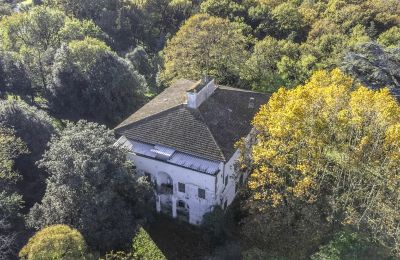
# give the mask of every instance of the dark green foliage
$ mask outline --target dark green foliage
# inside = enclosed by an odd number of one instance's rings
[[[143,76],[136,72],[128,61],[119,57],[116,53],[112,52],[103,42],[88,38],[82,41],[77,41],[71,42],[68,46],[64,46],[57,51],[53,68],[53,83],[50,87],[49,94],[49,102],[50,110],[58,117],[76,121],[80,119],[85,119],[113,126],[121,121],[129,115],[142,104],[143,99],[143,95],[147,88],[146,82]]]
[[[385,253],[382,249],[378,247],[368,240],[365,234],[355,232],[347,231],[338,231],[327,244],[321,246],[318,251],[311,256],[311,260],[331,260],[352,259],[356,260],[369,259],[385,259]]]
[[[153,90],[156,86],[156,82],[157,66],[159,64],[155,64],[157,60],[157,57],[154,58],[150,57],[150,56],[142,46],[137,46],[133,51],[126,54],[125,58],[130,61],[132,65],[134,70],[145,77],[148,84]]]
[[[26,202],[26,206],[31,206],[36,202],[40,200],[44,190],[44,179],[45,175],[43,170],[38,169],[36,163],[41,157],[52,135],[55,131],[55,127],[53,125],[53,119],[46,114],[45,112],[27,104],[22,101],[0,101],[0,123],[15,130],[15,135],[23,140],[26,144],[29,151],[29,154],[19,157],[16,161],[15,168],[21,173],[24,178],[19,184],[21,192],[24,196]]]
[[[37,229],[54,224],[65,224],[77,229],[81,232],[91,248],[103,251],[122,248],[128,243],[135,233],[139,221],[143,221],[154,205],[150,198],[152,194],[148,185],[142,178],[136,177],[131,165],[127,160],[125,151],[113,145],[115,140],[111,131],[100,125],[83,121],[80,121],[76,124],[69,123],[59,135],[53,137],[48,150],[40,162],[40,166],[45,168],[49,174],[45,196],[40,204],[36,204],[31,210],[29,217],[29,224]]]
[[[234,227],[233,214],[231,210],[224,211],[220,206],[216,206],[213,211],[204,215],[202,223],[202,227],[209,235],[214,241],[214,243],[220,244],[224,242],[228,237],[232,235],[232,230]]]
[[[282,256],[286,259],[306,259],[309,253],[310,248],[314,248],[318,247],[330,230],[330,224],[323,218],[326,211],[322,205],[308,205],[304,203],[298,202],[273,208],[265,214],[252,214],[243,220],[242,233],[242,238],[249,247],[256,247],[260,249],[274,257]]]
[[[0,101],[0,122],[9,127],[14,128],[16,136],[20,137],[27,145],[30,152],[31,156],[35,157],[34,159],[38,160],[41,155],[44,151],[49,140],[55,129],[53,125],[53,119],[45,112],[22,101],[9,100],[11,101]]]
[[[31,83],[28,77],[27,72],[23,64],[15,55],[13,56],[11,52],[4,52],[0,51],[0,97],[3,97],[8,94],[18,95],[22,97],[27,98],[33,99],[33,90],[31,87]]]
[[[390,88],[395,95],[400,95],[400,46],[397,48],[389,48],[385,50],[383,47],[376,43],[371,42],[371,43],[364,44],[357,47],[355,51],[347,53],[342,63],[343,70],[354,77],[367,87],[374,89],[379,89],[385,87]]]
[[[23,154],[27,152],[25,145],[20,139],[15,137],[13,131],[0,125],[0,259],[7,259],[13,255],[15,249],[17,232],[21,229],[22,223],[21,215],[20,213],[23,203],[22,197],[17,193],[16,182],[20,180],[21,176],[14,170],[14,160]]]

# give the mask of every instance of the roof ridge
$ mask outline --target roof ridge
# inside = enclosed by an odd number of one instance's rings
[[[226,86],[224,85],[217,85],[218,88],[223,89],[235,91],[240,92],[252,93],[257,94],[266,95],[274,93],[272,92],[262,92],[250,90],[238,88]]]

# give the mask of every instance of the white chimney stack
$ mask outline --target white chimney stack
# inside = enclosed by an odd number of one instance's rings
[[[207,98],[211,96],[217,87],[214,80],[209,81],[203,80],[197,84],[196,87],[191,90],[187,92],[187,105],[189,108],[193,108],[195,109],[199,107]]]

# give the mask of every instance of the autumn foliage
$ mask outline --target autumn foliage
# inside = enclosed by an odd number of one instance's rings
[[[367,230],[374,238],[397,254],[400,254],[399,235],[400,207],[399,203],[400,193],[400,106],[387,89],[373,91],[355,84],[352,79],[336,69],[331,72],[317,70],[306,84],[291,90],[281,89],[274,94],[267,105],[263,106],[253,121],[256,132],[255,140],[251,153],[251,158],[254,169],[249,184],[252,191],[251,199],[248,204],[251,211],[255,216],[271,209],[287,205],[293,210],[299,202],[311,205],[318,204],[320,216],[333,225],[349,225]]]

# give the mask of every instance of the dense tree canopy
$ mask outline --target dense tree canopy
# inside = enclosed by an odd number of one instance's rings
[[[29,78],[27,71],[22,61],[11,52],[4,52],[0,50],[0,97],[4,97],[8,94],[12,94],[21,96],[23,98],[33,100],[34,95]]]
[[[268,104],[264,106],[253,121],[256,130],[255,141],[251,154],[252,166],[254,170],[249,183],[252,194],[248,204],[252,216],[248,224],[249,232],[253,235],[255,230],[261,231],[258,236],[271,227],[272,223],[268,224],[267,216],[274,212],[284,210],[286,215],[304,216],[306,222],[316,221],[316,217],[307,219],[307,214],[318,214],[323,221],[332,225],[351,225],[368,230],[375,239],[391,249],[394,253],[399,254],[398,233],[399,213],[398,202],[400,187],[399,179],[400,123],[400,106],[387,89],[373,91],[363,87],[354,87],[353,80],[337,70],[330,72],[318,71],[305,85],[292,90],[281,89],[273,95]],[[304,211],[309,207],[314,207],[314,213]],[[256,221],[263,217],[263,213],[266,218],[261,222]]]
[[[81,21],[68,17],[61,11],[45,7],[35,7],[27,12],[15,13],[3,19],[0,23],[0,49],[13,52],[18,57],[22,60],[30,79],[32,83],[32,88],[31,92],[39,94],[44,94],[49,84],[49,76],[51,72],[51,65],[53,61],[55,51],[60,47],[61,43],[66,41],[82,39],[86,36],[99,37],[103,37],[100,29],[91,22],[87,21]]]
[[[94,123],[88,123],[84,121],[80,121],[76,124],[69,123],[63,131],[51,140],[49,149],[45,154],[39,164],[46,169],[50,176],[47,180],[47,187],[45,195],[41,203],[34,206],[31,210],[29,220],[30,225],[36,228],[42,228],[49,225],[58,224],[65,224],[77,229],[83,234],[87,242],[92,248],[104,251],[119,248],[129,243],[135,233],[138,221],[145,217],[145,212],[151,212],[152,205],[150,192],[145,181],[138,179],[126,157],[126,152],[113,145],[114,141],[113,134],[104,127]]]
[[[22,177],[14,170],[15,159],[27,152],[26,147],[22,140],[16,137],[15,136],[12,130],[0,125],[0,259],[6,259],[12,256],[14,253],[16,241],[16,230],[20,230],[21,220],[20,211],[23,205],[22,197],[17,193],[16,184]]]
[[[265,37],[262,41],[258,41],[255,46],[252,55],[250,56],[241,72],[241,76],[244,81],[248,83],[253,90],[264,91],[273,91],[282,86],[290,87],[297,83],[301,77],[297,70],[293,65],[300,56],[299,45],[291,41],[283,40],[277,40],[271,37]]]
[[[45,228],[37,232],[34,236],[30,238],[28,242],[19,253],[20,258],[28,260],[45,259],[85,259],[88,253],[86,243],[82,235],[76,230],[64,225],[54,225]]]
[[[21,192],[23,195],[26,202],[26,206],[31,206],[36,202],[40,200],[43,194],[45,185],[44,180],[45,175],[43,170],[38,169],[36,163],[41,157],[52,135],[56,130],[54,124],[54,120],[45,112],[27,104],[22,101],[0,101],[0,123],[15,130],[15,135],[25,143],[30,153],[18,158],[15,163],[15,167],[21,174],[25,178],[19,183],[22,185]]]
[[[52,70],[54,83],[49,87],[50,95],[49,99],[50,105],[50,110],[60,117],[74,120],[85,119],[103,123],[114,126],[115,124],[120,122],[142,104],[143,99],[143,95],[147,89],[146,81],[143,76],[136,72],[131,64],[126,60],[121,58],[102,42],[92,38],[87,38],[81,41],[73,41],[59,49],[56,54],[55,61]]]
[[[169,83],[172,79],[181,78],[198,79],[206,75],[215,77],[219,82],[229,84],[237,84],[239,71],[243,63],[247,56],[246,45],[246,39],[242,34],[238,26],[225,19],[217,18],[204,14],[200,14],[191,17],[180,29],[177,33],[167,44],[164,50],[165,68],[162,75],[164,80]]]
[[[357,47],[353,52],[348,52],[342,63],[342,68],[348,73],[365,85],[372,89],[378,89],[383,87],[387,87],[395,94],[400,96],[400,46],[391,48],[383,49],[378,43],[367,43]]]

